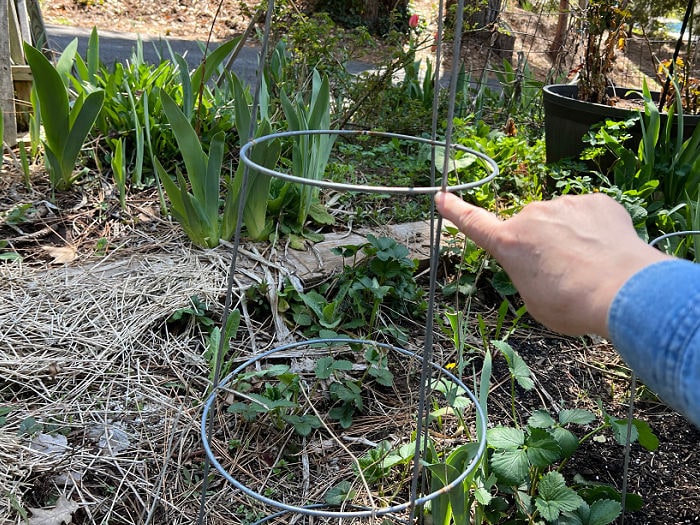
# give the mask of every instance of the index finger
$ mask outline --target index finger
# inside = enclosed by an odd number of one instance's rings
[[[467,203],[453,193],[440,192],[435,195],[436,206],[441,215],[455,224],[465,235],[487,251],[492,252],[495,247],[497,230],[503,223],[493,214],[482,208]]]

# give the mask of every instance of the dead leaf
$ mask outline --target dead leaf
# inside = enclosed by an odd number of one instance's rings
[[[43,509],[28,508],[32,514],[27,523],[29,525],[60,525],[64,524],[68,525],[72,523],[73,513],[79,509],[79,504],[69,500],[63,495],[61,495],[53,508]]]
[[[48,456],[61,457],[68,451],[68,444],[66,436],[60,434],[54,435],[40,433],[36,437],[32,439],[30,446],[31,449],[46,455]]]
[[[57,264],[66,264],[76,259],[77,255],[75,248],[69,245],[63,246],[42,246],[42,249],[48,253],[53,259],[52,263]]]
[[[113,425],[101,425],[93,427],[88,430],[88,435],[90,438],[98,441],[98,445],[103,453],[108,453],[117,454],[130,447],[129,437],[126,431],[121,428],[118,423]]]

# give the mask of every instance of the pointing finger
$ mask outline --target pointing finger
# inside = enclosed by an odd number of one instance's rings
[[[436,206],[441,215],[455,224],[465,235],[487,251],[492,252],[495,247],[497,230],[503,223],[493,214],[482,208],[467,203],[453,193],[440,192],[435,197]]]

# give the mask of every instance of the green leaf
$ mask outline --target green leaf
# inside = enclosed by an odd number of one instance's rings
[[[534,382],[531,377],[531,372],[528,366],[522,358],[506,341],[498,340],[490,341],[505,357],[510,371],[513,377],[522,388],[529,391],[534,387]]]
[[[71,174],[75,166],[75,162],[86,138],[92,129],[103,105],[104,99],[104,92],[100,90],[91,93],[83,99],[83,94],[79,98],[81,103],[74,106],[69,116],[69,120],[72,124],[65,141],[64,147],[62,151],[62,165],[65,170],[64,175],[64,181],[67,174]]]
[[[558,416],[560,425],[564,426],[571,423],[581,425],[586,425],[592,423],[595,419],[595,415],[590,411],[582,409],[563,409]]]
[[[330,356],[320,358],[317,362],[314,370],[317,378],[324,380],[330,378],[333,372],[333,366],[334,358]]]
[[[207,171],[207,158],[203,151],[200,140],[191,124],[179,107],[163,89],[161,93],[161,100],[164,112],[172,128],[186,167],[186,171],[192,187],[192,192],[196,200],[200,202],[206,202],[203,189],[205,179]]]
[[[559,445],[563,457],[570,457],[578,449],[579,441],[577,437],[569,430],[560,427],[556,427],[549,430],[550,433]]]
[[[619,445],[625,445],[627,440],[628,424],[628,420],[622,419],[612,420],[611,418],[610,422],[614,438]],[[630,433],[630,442],[633,443],[637,441],[638,437],[638,432],[634,423],[630,423],[631,428]]]
[[[264,408],[269,411],[281,408],[297,408],[297,403],[287,399],[271,399],[265,396],[258,394],[253,393],[249,393],[248,396],[254,403],[252,404],[258,404]]]
[[[621,504],[619,502],[611,500],[599,500],[591,503],[588,521],[586,525],[607,525],[613,522],[621,514],[622,510]]]
[[[517,293],[517,290],[512,281],[505,271],[500,270],[496,272],[491,280],[492,285],[497,292],[505,296],[513,295]]]
[[[341,505],[347,501],[352,499],[356,496],[356,491],[352,489],[352,486],[349,481],[342,481],[332,488],[327,492],[324,499],[326,504],[331,505]]]
[[[522,430],[510,427],[499,426],[487,430],[487,442],[490,447],[498,449],[515,449],[521,446],[525,443],[525,435]]]
[[[342,428],[346,429],[350,427],[352,424],[354,412],[354,407],[349,403],[344,403],[340,406],[337,406],[332,408],[329,412],[329,416],[334,419],[338,420]]]
[[[311,218],[315,223],[322,225],[333,225],[335,222],[335,218],[329,212],[325,205],[319,202],[312,202],[310,206],[308,211]]]
[[[561,455],[561,450],[556,440],[544,429],[533,428],[526,440],[525,447],[528,459],[531,464],[538,467],[547,467],[559,459]]]
[[[239,145],[242,147],[247,143],[250,137],[251,109],[249,105],[250,101],[250,96],[249,91],[241,82],[235,74],[232,78],[235,106],[235,121],[236,127],[239,137]]]
[[[3,252],[5,253],[0,253],[0,260],[2,260],[15,261],[15,260],[19,261],[24,260],[22,256],[15,252]]]
[[[239,310],[233,310],[229,315],[227,319],[226,328],[224,334],[227,345],[230,341],[236,337],[238,330],[240,324],[241,314]]]
[[[212,137],[209,150],[206,175],[203,184],[204,205],[208,218],[209,223],[213,225],[218,224],[220,187],[220,178],[223,160],[225,137],[225,133],[222,131],[217,133]]]
[[[278,377],[282,375],[287,374],[290,370],[290,366],[281,364],[279,365],[272,365],[266,368],[260,370],[256,370],[240,374],[237,376],[236,381],[248,381],[251,379],[261,377]],[[239,316],[240,319],[240,313]]]
[[[302,436],[308,436],[314,428],[319,428],[321,424],[320,420],[315,415],[309,414],[301,416],[292,414],[283,416],[282,419],[286,422],[292,425],[297,433]]]
[[[566,486],[565,478],[559,472],[553,471],[543,476],[538,485],[538,495],[535,499],[535,504],[538,510],[544,519],[548,521],[554,521],[558,519],[561,512],[575,510],[585,503],[583,499],[572,489]]]
[[[382,460],[381,465],[382,468],[388,469],[400,464],[405,464],[411,461],[415,454],[415,449],[416,443],[413,441],[403,445],[391,452]]]
[[[244,221],[249,234],[253,240],[260,240],[266,237],[265,221],[270,190],[270,176],[261,173],[254,170],[249,170],[249,185],[245,200],[244,215]],[[273,168],[276,164],[281,152],[281,144],[277,139],[257,144],[251,148],[250,157],[257,164],[267,168]],[[258,126],[257,136],[271,133],[271,127],[268,121],[264,121]]]
[[[375,366],[371,366],[369,370],[369,375],[375,378],[375,379],[379,384],[390,388],[393,384],[393,375],[389,369],[383,368],[379,368]]]
[[[303,302],[316,316],[320,324],[327,329],[334,329],[338,327],[342,321],[342,317],[338,315],[334,317],[331,313],[335,311],[335,303],[327,303],[326,298],[314,290],[310,290],[308,293],[300,294],[299,295]]]
[[[201,84],[207,82],[222,62],[231,52],[243,36],[238,36],[224,43],[219,46],[206,57],[206,60],[202,61],[199,66],[192,75],[190,82],[193,93],[199,92]]]
[[[319,359],[315,368],[316,376],[320,379],[327,379],[331,377],[335,371],[348,371],[352,370],[353,365],[350,361],[342,359],[338,359],[328,356]]]
[[[535,428],[550,428],[555,425],[555,421],[549,413],[543,410],[537,410],[532,414],[528,420],[528,426]]]
[[[7,418],[6,417],[9,413],[13,411],[14,408],[10,406],[0,406],[0,426],[4,426],[7,422]]]
[[[99,70],[100,64],[100,54],[99,39],[96,27],[93,27],[89,38],[87,50],[87,71],[88,75],[87,79],[90,84],[95,84],[95,76]]]
[[[331,385],[330,390],[332,396],[339,400],[351,403],[360,409],[362,406],[361,391],[361,387],[350,381],[347,381],[343,383],[336,382]]]
[[[180,82],[182,86],[182,98],[183,112],[186,118],[190,121],[194,108],[194,94],[188,71],[188,66],[183,56],[176,54],[173,57],[175,61],[178,65],[178,69],[180,77]]]
[[[56,64],[55,68],[62,81],[64,88],[68,88],[70,83],[70,75],[76,56],[78,45],[78,39],[75,38],[65,47]]]
[[[68,97],[65,86],[58,72],[43,54],[33,47],[25,43],[25,55],[35,80],[34,85],[37,91],[46,138],[46,142],[53,151],[58,152],[62,151],[66,140],[69,126],[69,112]]]
[[[493,454],[490,461],[493,472],[501,479],[514,485],[518,485],[528,477],[529,467],[529,463],[526,451],[521,448],[516,449],[496,450]]]
[[[447,173],[464,169],[472,165],[477,160],[476,156],[465,152],[460,158],[456,159],[448,158]],[[445,167],[445,148],[437,148],[435,151],[435,165],[440,174],[444,175]]]
[[[638,443],[647,450],[652,451],[656,450],[659,445],[659,439],[653,432],[651,428],[647,422],[639,419],[634,419],[633,423],[638,433]],[[697,129],[700,129],[699,125]]]

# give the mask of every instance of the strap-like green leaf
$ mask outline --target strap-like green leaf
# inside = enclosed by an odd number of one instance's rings
[[[210,145],[206,174],[204,182],[204,200],[203,204],[210,223],[215,225],[218,221],[220,188],[220,180],[224,150],[225,133],[222,130],[213,136]]]
[[[72,69],[75,58],[77,52],[78,42],[77,38],[75,38],[65,47],[56,64],[56,70],[60,77],[65,87],[68,87],[70,74]]]
[[[166,116],[171,126],[185,163],[187,175],[195,198],[202,203],[205,199],[203,188],[207,170],[207,158],[203,151],[200,141],[190,122],[185,116],[182,111],[173,100],[165,91],[161,91],[161,99]]]
[[[249,95],[249,91],[244,88],[237,76],[232,77],[234,95],[235,111],[235,122],[239,137],[239,143],[241,147],[247,143],[249,139],[250,130],[251,114]]]
[[[68,133],[62,154],[61,160],[63,169],[70,173],[73,169],[78,155],[88,134],[92,129],[103,104],[104,98],[104,92],[100,90],[89,94],[84,99],[82,105],[76,105],[71,112],[69,119],[73,124]]]
[[[88,75],[87,80],[93,85],[95,76],[99,70],[100,64],[100,54],[99,39],[96,27],[93,27],[88,43],[87,54],[87,71]]]
[[[207,56],[205,61],[203,61],[191,76],[190,84],[193,92],[198,92],[200,88],[200,84],[208,81],[224,59],[228,56],[243,36],[238,36],[224,43],[219,46]]]
[[[310,107],[311,112],[309,116],[308,123],[309,129],[328,129],[330,122],[330,90],[328,77],[324,76],[322,80],[316,70],[314,70],[314,91],[311,102]]]
[[[41,52],[25,43],[25,55],[35,81],[34,85],[38,95],[47,143],[54,152],[62,152],[67,138],[69,123],[69,109],[67,92],[59,74],[53,66]]]
[[[194,107],[194,96],[187,63],[181,55],[175,53],[174,58],[178,65],[178,70],[180,77],[180,82],[182,86],[183,96],[183,113],[188,120],[191,119]]]

